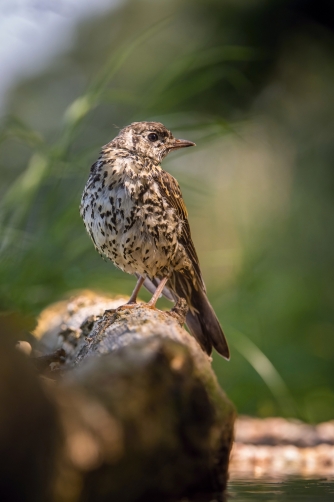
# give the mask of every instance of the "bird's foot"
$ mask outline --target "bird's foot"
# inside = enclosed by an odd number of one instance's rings
[[[152,310],[160,310],[158,309],[157,309],[156,305],[149,302],[145,304],[144,304],[146,308],[148,308]]]
[[[136,302],[128,302],[118,307],[113,309],[109,309],[105,310],[105,313],[111,314],[115,314],[116,312],[124,310],[131,309],[138,307],[140,305]]]
[[[116,311],[123,310],[132,309],[138,307],[139,305],[136,301],[134,302],[130,301],[132,302],[127,302],[126,304],[119,306],[116,310]]]
[[[169,311],[167,313],[171,316],[175,318],[180,324],[182,326],[185,322],[186,316],[188,312],[189,308],[185,299],[180,297],[179,297],[173,308]]]

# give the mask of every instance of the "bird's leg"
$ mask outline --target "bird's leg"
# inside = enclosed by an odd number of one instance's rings
[[[147,304],[148,307],[151,308],[155,308],[155,305],[161,294],[168,279],[168,277],[166,277],[162,279],[155,291],[151,299]]]
[[[140,276],[132,293],[128,302],[127,301],[127,305],[130,304],[136,304],[137,296],[145,280],[145,278],[141,276]]]
[[[137,296],[140,290],[143,283],[144,283],[145,279],[144,277],[140,276],[132,293],[129,300],[126,304],[122,305],[115,310],[123,310],[136,307],[137,305]]]

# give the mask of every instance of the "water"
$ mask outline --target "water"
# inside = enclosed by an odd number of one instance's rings
[[[309,479],[294,477],[279,480],[275,479],[263,479],[245,480],[237,479],[231,480],[228,486],[228,493],[227,502],[242,502],[246,501],[263,502],[293,502],[297,501],[310,502],[334,502],[334,478],[329,478]]]

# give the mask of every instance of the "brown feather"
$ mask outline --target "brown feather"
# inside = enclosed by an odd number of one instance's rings
[[[194,273],[193,275],[186,271],[178,271],[173,273],[168,282],[168,286],[173,293],[186,299],[189,307],[186,323],[189,329],[204,350],[210,355],[212,351],[212,345],[224,358],[229,359],[230,355],[225,336],[213,309],[208,300],[204,283],[201,272],[198,257],[191,236],[187,210],[184,203],[180,187],[176,179],[172,175],[162,170],[154,178],[159,188],[160,193],[177,212],[179,217],[182,222],[182,232],[180,242],[184,247],[192,265]]]
[[[199,261],[191,236],[190,226],[188,220],[188,214],[182,195],[180,187],[176,179],[172,175],[161,169],[159,175],[155,175],[154,178],[159,188],[161,194],[177,212],[180,219],[183,222],[182,227],[181,244],[183,245],[192,264],[196,277],[198,283],[200,285],[204,292],[206,292],[206,288],[202,276],[200,268]],[[195,288],[197,285],[194,284]]]

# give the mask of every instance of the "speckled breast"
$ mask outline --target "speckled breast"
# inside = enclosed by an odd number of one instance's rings
[[[167,205],[149,173],[137,172],[130,167],[128,158],[122,162],[118,161],[113,163],[112,168],[103,164],[97,167],[88,180],[81,202],[81,212],[86,228],[99,252],[113,261],[116,266],[128,273],[137,273],[150,277],[162,277],[168,275],[175,266],[179,253],[178,238],[181,232],[181,224],[176,217],[175,210]]]

